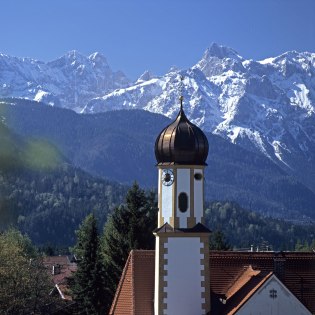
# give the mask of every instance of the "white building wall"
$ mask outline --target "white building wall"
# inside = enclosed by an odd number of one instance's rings
[[[297,298],[283,285],[277,277],[273,276],[265,284],[265,285],[258,290],[244,305],[236,314],[239,315],[312,315]],[[278,296],[275,298],[269,297],[272,292]]]
[[[165,289],[167,296],[163,302],[167,304],[167,308],[164,312],[165,315],[199,315],[203,314],[202,305],[205,301],[205,299],[201,297],[204,290],[201,283],[204,279],[204,276],[201,276],[201,271],[205,268],[200,264],[205,255],[200,253],[200,249],[203,248],[203,243],[201,242],[199,237],[171,237],[165,245],[168,251],[165,257],[167,260],[167,264],[165,268],[167,270],[167,274],[163,279],[167,282],[167,286]]]
[[[202,178],[203,179],[199,180],[194,179],[194,214],[196,219],[196,223],[202,222],[201,221],[201,219],[203,215],[203,185],[204,179]],[[194,174],[199,173],[201,173],[203,176],[203,171],[200,169],[196,169],[198,170],[194,170]]]
[[[191,196],[190,195],[190,169],[177,169],[177,197],[176,195],[177,201],[177,205],[176,214],[179,219],[179,227],[182,228],[187,228],[187,219],[190,215],[190,200]],[[178,195],[183,192],[185,192],[188,196],[188,208],[186,212],[181,212],[178,207]]]

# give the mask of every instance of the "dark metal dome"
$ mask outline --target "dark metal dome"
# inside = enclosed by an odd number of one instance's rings
[[[173,122],[164,129],[161,132],[157,138],[155,144],[155,154],[158,164],[166,164],[199,165],[206,165],[206,161],[208,154],[208,150],[209,148],[207,139],[202,130],[188,120],[182,108],[182,97],[181,100],[181,107],[177,117],[174,122]]]

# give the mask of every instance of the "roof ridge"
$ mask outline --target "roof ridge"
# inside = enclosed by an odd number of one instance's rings
[[[130,254],[131,258],[131,273],[132,277],[131,278],[132,296],[132,315],[136,315],[136,306],[135,299],[136,301],[135,292],[136,294],[135,289],[135,271],[134,267],[135,261],[135,250],[131,250]]]
[[[155,256],[155,250],[151,250],[137,249],[138,250],[133,250],[134,253],[133,253],[135,257],[146,256],[152,256],[153,253]]]
[[[126,274],[128,269],[129,263],[131,259],[132,251],[129,254],[123,270],[122,275],[121,274],[120,280],[115,293],[114,299],[111,306],[110,310],[109,315],[113,315],[116,307],[117,305],[119,295],[121,291]]]
[[[261,273],[261,270],[254,270],[251,264],[250,264],[246,266],[245,265],[242,271],[238,273],[238,274],[233,280],[230,284],[230,285],[226,293],[227,300],[228,299],[229,299],[249,282],[253,276],[256,276]],[[246,275],[248,279],[244,279],[244,283],[236,290],[235,290],[234,286],[243,278],[245,278]],[[231,295],[228,294],[231,293]]]

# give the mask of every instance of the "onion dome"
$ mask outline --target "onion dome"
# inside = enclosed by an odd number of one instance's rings
[[[206,165],[206,161],[208,154],[208,150],[209,148],[207,138],[201,129],[189,121],[184,112],[182,104],[183,97],[180,98],[181,104],[181,108],[174,122],[173,122],[164,129],[161,132],[157,138],[155,144],[155,154],[158,164],[171,164],[194,165]]]

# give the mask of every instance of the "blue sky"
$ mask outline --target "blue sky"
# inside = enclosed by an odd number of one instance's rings
[[[173,65],[186,69],[198,61],[207,47],[214,42],[233,48],[246,58],[261,59],[281,54],[287,50],[310,51],[315,52],[315,0],[112,0],[0,0],[0,52],[21,57],[27,56],[46,61],[52,60],[75,48],[86,55],[98,50],[106,56],[111,67],[115,70],[121,70],[133,80],[147,70],[159,75],[164,73]]]

